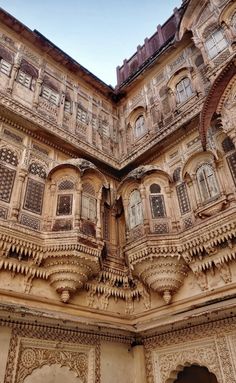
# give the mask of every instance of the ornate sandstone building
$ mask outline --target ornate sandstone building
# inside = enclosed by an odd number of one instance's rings
[[[236,72],[236,0],[186,0],[162,26],[127,60],[117,70],[117,89],[108,86],[36,31],[32,31],[5,11],[0,9],[0,332],[0,383],[200,383],[236,383],[236,377]]]

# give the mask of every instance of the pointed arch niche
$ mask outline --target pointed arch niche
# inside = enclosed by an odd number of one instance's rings
[[[45,365],[40,368],[34,370],[31,375],[27,376],[24,381],[24,383],[41,383],[42,381],[45,383],[53,383],[55,382],[60,383],[64,383],[65,381],[69,383],[82,383],[82,380],[77,377],[74,371],[71,371],[67,366],[63,366],[56,364],[54,365]]]
[[[206,367],[197,365],[193,365],[189,366],[185,366],[182,371],[181,371],[177,374],[177,378],[175,379],[173,383],[200,383],[198,382],[205,383],[218,383],[216,376],[207,369]]]

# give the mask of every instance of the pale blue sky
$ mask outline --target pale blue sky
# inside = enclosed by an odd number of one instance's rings
[[[115,86],[116,82],[116,66],[122,65],[123,59],[128,58],[136,51],[137,46],[143,44],[145,37],[150,37],[155,31],[158,24],[162,24],[172,14],[174,7],[180,7],[182,0],[75,0],[0,0],[1,7],[32,29],[36,29],[55,44],[101,79],[108,84]]]

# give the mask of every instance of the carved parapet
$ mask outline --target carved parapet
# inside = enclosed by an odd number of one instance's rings
[[[60,294],[62,302],[67,303],[72,295],[76,290],[81,289],[91,276],[98,274],[100,270],[99,253],[95,256],[91,254],[87,254],[80,251],[71,251],[73,252],[68,252],[56,254],[52,254],[46,259],[45,264],[47,271],[50,283],[56,291]]]
[[[172,295],[179,289],[187,275],[187,266],[184,260],[175,255],[174,256],[170,255],[162,256],[153,254],[146,257],[140,258],[132,264],[134,270],[134,274],[141,279],[144,284],[154,291],[157,292],[163,296],[164,301],[168,304],[170,303]]]

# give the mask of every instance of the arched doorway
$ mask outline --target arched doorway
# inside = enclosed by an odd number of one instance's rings
[[[206,367],[202,367],[197,365],[192,365],[187,367],[186,368],[185,366],[183,370],[179,372],[176,379],[173,383],[218,383],[215,375],[209,371]]]

